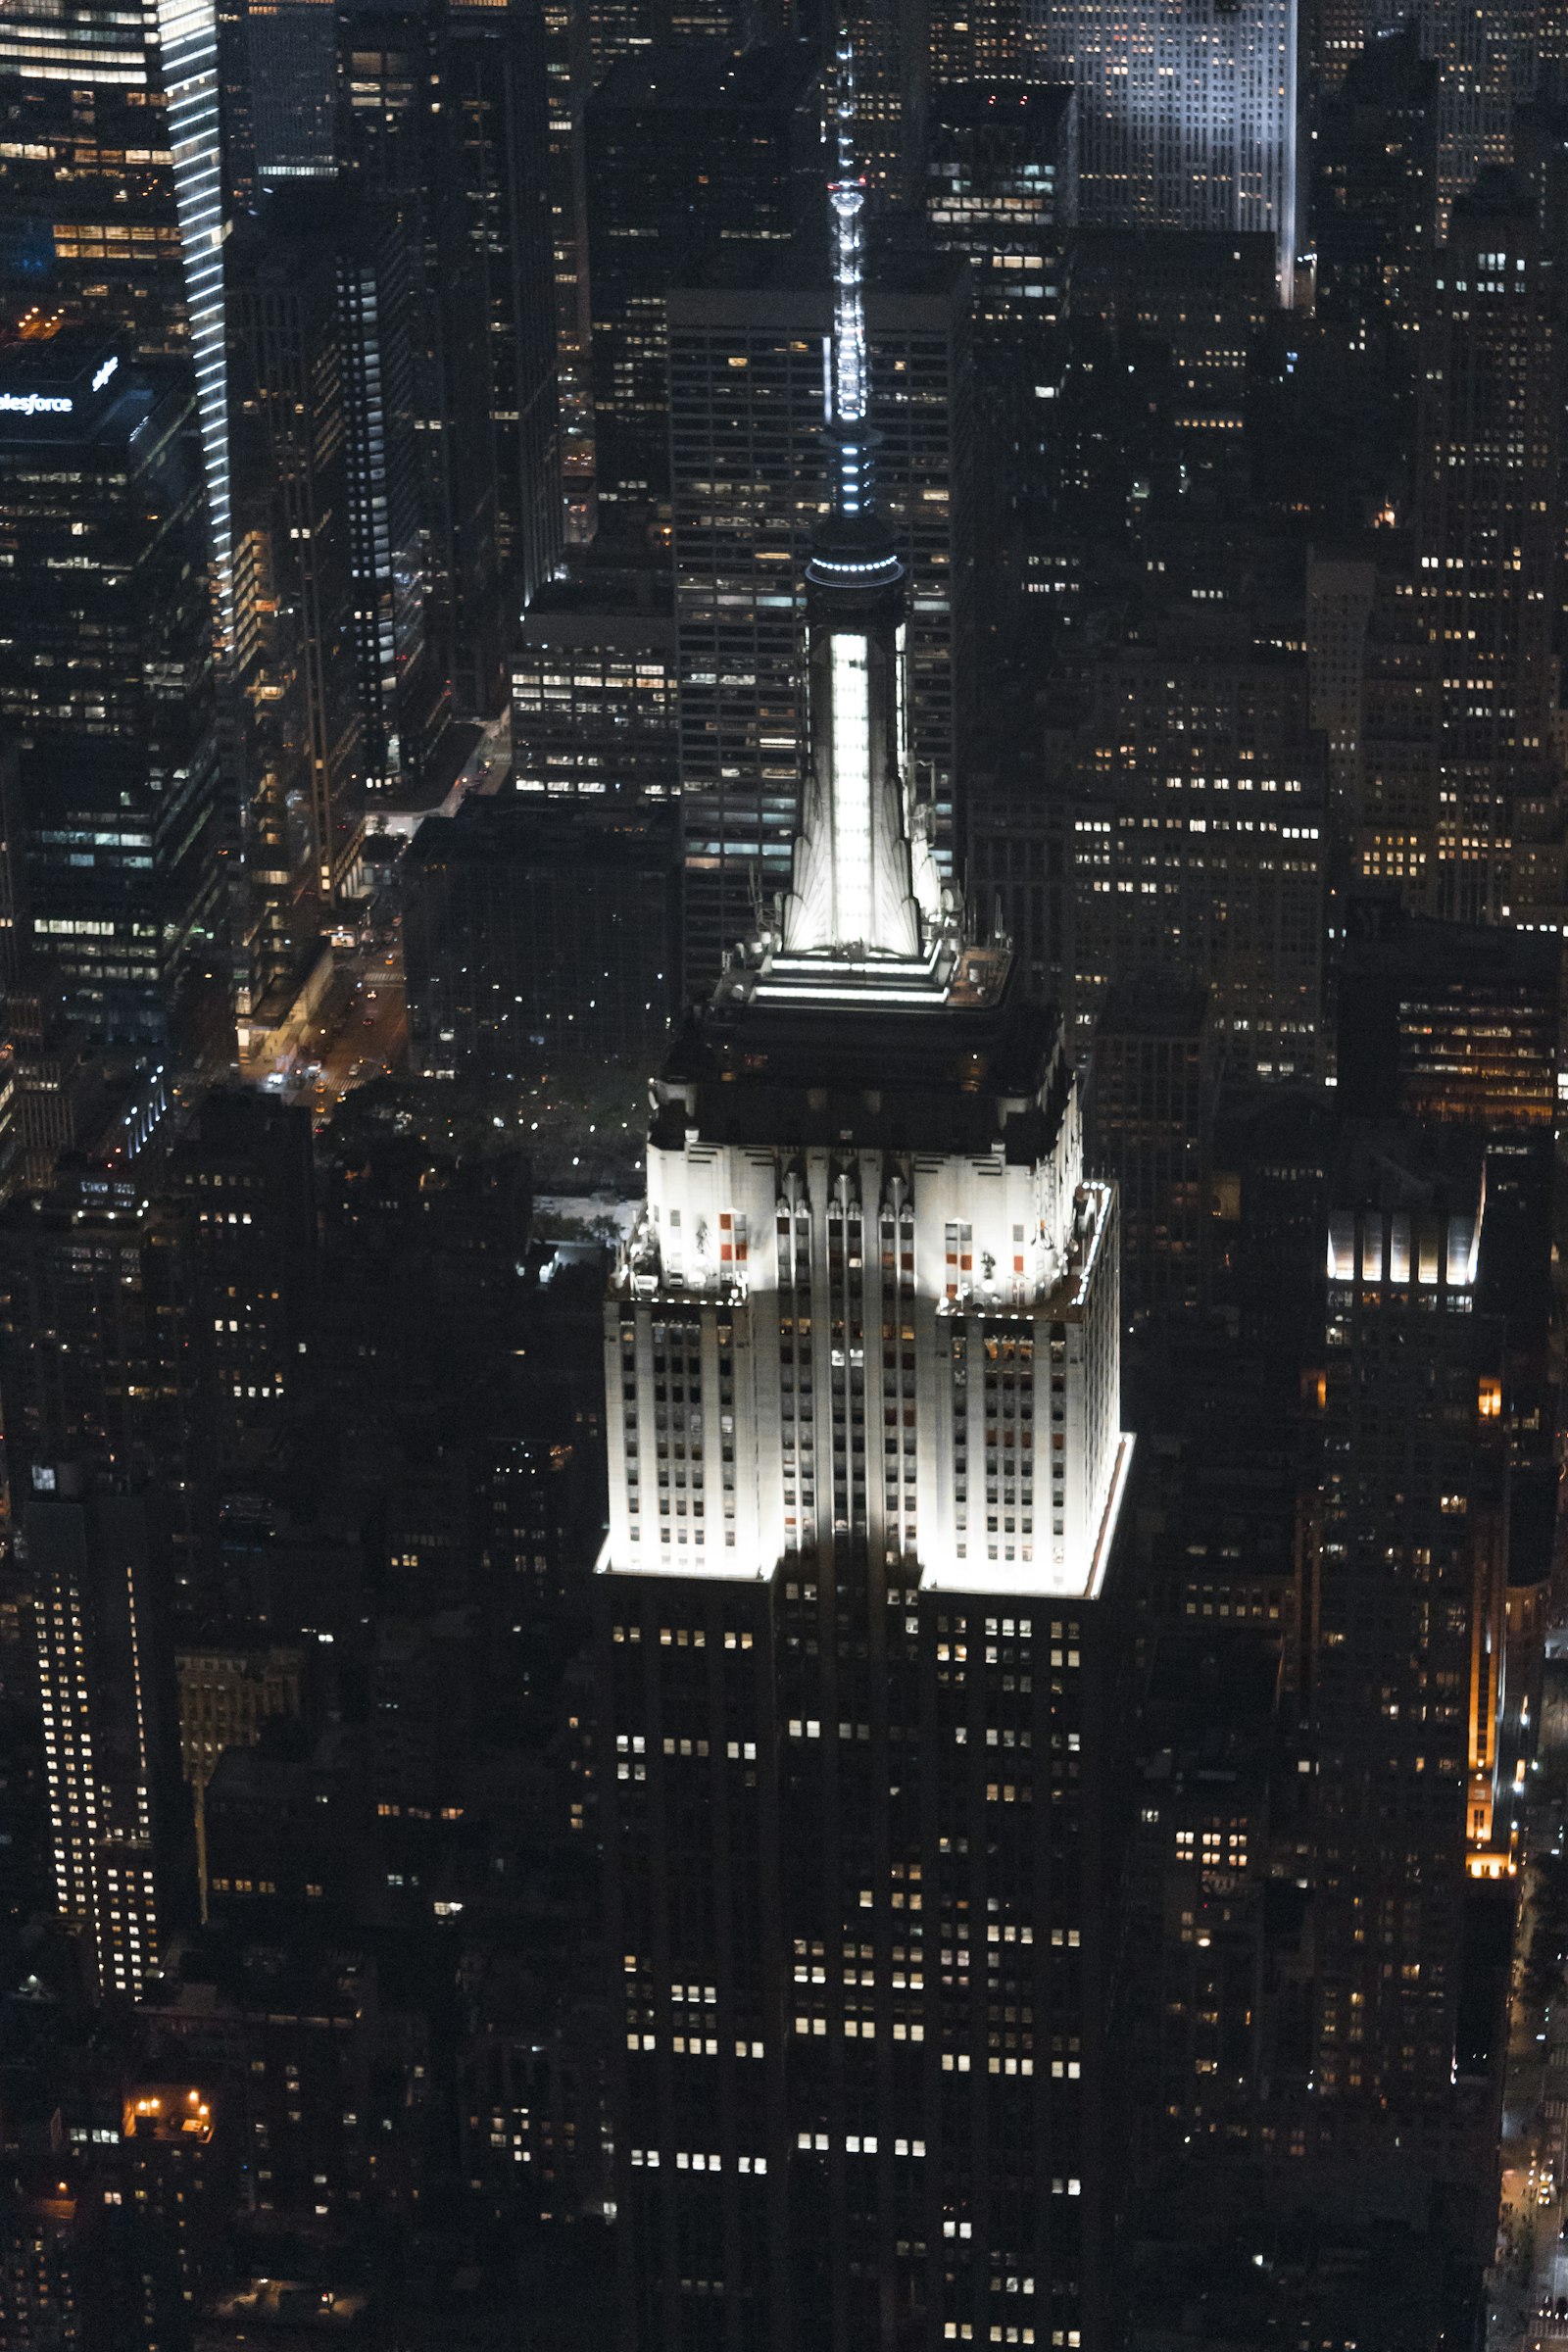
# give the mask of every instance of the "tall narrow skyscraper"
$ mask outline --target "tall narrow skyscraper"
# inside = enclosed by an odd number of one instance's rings
[[[876,508],[860,272],[862,183],[840,149],[827,449],[833,495],[807,575],[808,771],[783,919],[738,952],[656,1082],[647,1204],[613,1277],[605,1319],[612,1510],[599,1572],[613,1948],[623,1975],[624,2030],[615,2125],[624,2299],[620,2340],[629,2346],[934,2347],[953,2340],[1099,2344],[1104,2218],[1103,1778],[1111,1695],[1113,1551],[1131,1443],[1119,1430],[1116,1206],[1112,1188],[1084,1182],[1077,1097],[1058,1024],[1022,998],[1004,946],[977,947],[931,856],[932,811],[912,788],[906,738],[905,567]]]
[[[344,15],[339,26],[346,105],[346,157],[368,188],[396,208],[414,263],[413,318],[418,327],[415,391],[425,462],[431,636],[450,678],[453,710],[461,716],[492,716],[500,708],[508,613],[527,601],[554,566],[561,534],[543,54],[533,12],[521,5],[466,6],[458,0],[390,0]]]
[[[1388,1126],[1348,1129],[1330,1199],[1320,1489],[1312,1525],[1312,1737],[1317,1853],[1313,2137],[1394,2177],[1408,2168],[1452,2184],[1452,2226],[1486,2259],[1496,2207],[1492,2176],[1501,2080],[1466,2057],[1465,1978],[1474,1974],[1474,1911],[1489,1883],[1510,1868],[1508,1784],[1515,1759],[1498,1755],[1507,1520],[1504,1332],[1490,1303],[1484,1157],[1471,1139]]]
[[[1419,386],[1414,514],[1418,599],[1438,666],[1437,738],[1425,848],[1436,911],[1462,919],[1530,920],[1528,860],[1515,847],[1521,800],[1544,789],[1554,695],[1550,617],[1561,581],[1560,397],[1565,333],[1552,271],[1529,187],[1504,172],[1489,172],[1452,209],[1449,243],[1434,256]]]
[[[163,1884],[170,1855],[157,1849],[171,1726],[161,1703],[155,1607],[159,1583],[152,1569],[144,1504],[128,1494],[66,1499],[49,1469],[47,1490],[25,1503],[20,1515],[25,1554],[37,1596],[40,1684],[57,1906],[63,1919],[82,1938],[85,1974],[100,1995],[134,1996],[159,1961],[166,1927]]]

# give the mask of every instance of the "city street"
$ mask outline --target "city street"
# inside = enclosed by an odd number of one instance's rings
[[[1564,1810],[1563,1770],[1568,1758],[1568,1713],[1554,1682],[1563,1669],[1548,1662],[1548,1682],[1541,1734],[1541,1769],[1536,1775],[1521,1840],[1526,1859],[1516,1936],[1503,2121],[1501,2196],[1495,2268],[1489,2302],[1489,2352],[1534,2352],[1534,2348],[1568,2341],[1568,2242],[1562,2234],[1568,2211],[1565,2195],[1565,2135],[1568,2132],[1568,2002],[1540,1991],[1541,1972],[1526,1968],[1547,1876],[1562,1877]]]
[[[395,931],[376,931],[368,943],[342,955],[318,1019],[311,1022],[291,1072],[267,1082],[267,1090],[288,1102],[310,1102],[321,1123],[349,1090],[403,1067],[407,1046],[406,1008],[401,959]]]

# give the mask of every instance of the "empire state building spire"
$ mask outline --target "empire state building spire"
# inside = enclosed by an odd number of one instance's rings
[[[808,573],[808,760],[783,936],[784,953],[842,961],[917,961],[926,953],[943,906],[924,811],[914,810],[908,793],[906,707],[905,569],[875,500],[875,433],[870,424],[863,287],[864,178],[855,171],[853,52],[847,37],[840,37],[836,108],[836,170],[828,190],[833,220],[834,318],[827,368],[825,430],[831,453],[832,507],[817,528]]]

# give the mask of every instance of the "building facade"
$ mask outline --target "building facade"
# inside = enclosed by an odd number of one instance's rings
[[[1491,2235],[1485,2185],[1495,2152],[1500,2077],[1477,2079],[1463,2044],[1468,1913],[1508,1866],[1509,1827],[1497,1749],[1505,1575],[1506,1474],[1503,1326],[1481,1308],[1486,1196],[1479,1150],[1466,1141],[1351,1126],[1330,1195],[1311,1704],[1318,1885],[1314,2075],[1320,2131],[1331,2144],[1479,2189],[1469,2227]]]
[[[619,61],[587,104],[586,128],[594,423],[600,500],[646,510],[669,497],[669,372],[665,297],[710,245],[787,240],[798,223],[804,198],[814,185],[819,91],[815,55],[806,43],[762,45],[737,56],[725,42],[637,48]]]
[[[1060,721],[1038,763],[1000,766],[971,809],[972,858],[1013,936],[1026,943],[1041,986],[1060,1004],[1086,1042],[1106,993],[1119,982],[1159,972],[1179,986],[1208,988],[1216,1060],[1268,1078],[1315,1076],[1323,1064],[1324,910],[1328,856],[1324,748],[1308,721],[1306,662],[1298,655],[1254,644],[1227,623],[1212,632],[1167,628],[1159,645],[1133,644],[1085,661],[1059,680]]]
[[[297,680],[300,772],[308,814],[310,889],[329,906],[348,878],[361,840],[362,711],[357,680],[356,593],[351,533],[350,391],[339,307],[338,265],[333,239],[315,222],[290,219],[291,206],[246,242],[233,272],[232,299],[239,395],[257,421],[257,461],[278,506],[273,583],[290,612]]]
[[[551,1071],[602,1074],[607,1065],[637,1071],[658,1054],[672,1012],[678,953],[679,867],[673,806],[624,808],[471,798],[455,816],[425,819],[400,872],[412,1059],[423,1074],[511,1081]]]
[[[610,802],[625,808],[679,798],[676,636],[667,567],[641,564],[598,563],[598,549],[567,580],[548,585],[520,620],[512,662],[514,783],[519,793]]]
[[[110,339],[129,358],[178,357],[189,367],[199,418],[211,556],[221,620],[229,625],[230,509],[217,17],[211,0],[167,0],[145,13],[129,14],[92,0],[74,0],[50,16],[10,15],[0,29],[0,86],[11,126],[0,168],[0,217],[4,237],[3,281],[12,319],[55,316]]]
[[[1031,29],[1036,71],[1044,79],[1072,81],[1080,108],[1080,195],[1083,220],[1094,225],[1267,231],[1274,241],[1280,297],[1291,300],[1296,250],[1297,101],[1297,0],[1246,0],[1232,8],[1212,0],[1177,12],[1142,1],[1131,7],[1102,0],[1040,0]]]
[[[1552,693],[1551,612],[1561,571],[1560,404],[1563,329],[1532,195],[1509,174],[1495,171],[1453,206],[1448,244],[1434,256],[1425,313],[1417,424],[1415,506],[1418,602],[1438,671],[1436,760],[1428,771],[1436,799],[1427,815],[1428,883],[1434,912],[1468,920],[1521,919],[1533,892],[1515,848],[1522,802],[1543,789]]]
[[[67,334],[24,342],[10,353],[0,413],[0,711],[18,746],[16,824],[22,920],[15,940],[46,968],[72,1012],[98,1042],[151,1060],[184,1049],[214,957],[221,891],[218,707],[199,420],[187,374],[177,368],[144,371],[99,337]]]
[[[28,1499],[21,1515],[27,1564],[38,1596],[39,1671],[57,1909],[81,1938],[88,1974],[98,1995],[134,1998],[145,1977],[157,1970],[168,1924],[161,1896],[171,1855],[171,1826],[163,1816],[164,1746],[171,1730],[160,1687],[157,1585],[143,1505],[127,1495],[70,1499],[56,1490],[57,1471],[50,1467],[47,1490]]]
[[[779,920],[734,959],[655,1082],[647,1205],[620,1259],[605,1309],[611,1525],[598,1575],[612,1913],[624,2017],[614,2130],[626,2343],[793,2346],[1102,2341],[1108,2094],[1102,2023],[1107,1718],[1115,1703],[1114,1542],[1131,1443],[1119,1429],[1115,1193],[1084,1181],[1077,1097],[1059,1031],[1016,991],[1006,952],[974,948],[931,856],[935,814],[909,765],[904,565],[875,504],[858,272],[861,182],[840,162],[827,464],[833,501],[814,537],[807,586],[808,748],[791,885]]]

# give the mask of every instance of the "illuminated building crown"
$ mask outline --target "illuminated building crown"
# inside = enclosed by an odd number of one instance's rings
[[[783,959],[808,958],[866,973],[889,965],[928,965],[953,923],[932,853],[930,814],[914,803],[909,780],[904,566],[875,500],[875,432],[869,422],[869,371],[864,304],[864,177],[855,170],[853,53],[847,36],[840,39],[835,109],[836,160],[828,190],[833,221],[834,322],[826,356],[825,421],[833,482],[831,505],[818,525],[807,573],[808,698],[808,764],[781,946]]]

